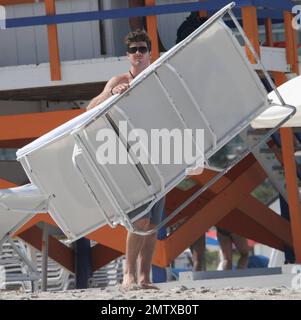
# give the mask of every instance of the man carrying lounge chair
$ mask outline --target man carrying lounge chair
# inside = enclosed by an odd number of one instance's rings
[[[127,49],[127,56],[131,65],[130,71],[114,77],[108,81],[103,91],[91,101],[86,110],[88,110],[98,105],[113,95],[122,93],[128,89],[130,81],[150,65],[151,47],[151,40],[145,31],[138,30],[131,32],[126,36],[125,41]],[[146,236],[142,236],[129,232],[128,233],[126,244],[126,262],[123,280],[123,288],[128,289],[142,288],[145,289],[156,289],[158,288],[151,284],[150,277],[151,263],[155,248],[157,237],[156,233]],[[162,212],[164,205],[164,198],[156,203],[147,215],[135,222],[135,227],[142,231],[146,231],[152,228],[160,222]]]

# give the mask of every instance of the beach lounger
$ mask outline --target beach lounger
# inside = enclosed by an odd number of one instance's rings
[[[301,84],[301,75],[286,82],[277,88],[286,103],[295,106],[297,110],[294,116],[282,125],[282,127],[301,127],[301,96],[300,92]],[[256,129],[272,128],[279,123],[279,119],[280,120],[290,113],[289,109],[280,105],[278,97],[274,91],[268,94],[268,98],[276,104],[266,110],[251,122],[251,126]]]
[[[43,196],[37,187],[31,184],[29,184],[22,186],[13,188],[5,189],[0,190],[0,247],[3,242],[16,231],[26,222],[32,218],[36,213],[43,212],[48,212],[48,194]]]
[[[243,32],[231,11],[232,3],[218,12],[199,28],[184,40],[168,51],[133,80],[130,87],[125,93],[111,97],[102,104],[55,129],[19,150],[17,156],[36,191],[36,196],[47,197],[48,210],[54,220],[70,240],[75,240],[107,224],[113,227],[121,223],[131,231],[139,233],[133,224],[137,219],[143,217],[153,205],[186,177],[190,169],[201,166],[204,161],[208,167],[210,157],[250,124],[250,122],[270,106],[266,91],[236,38],[223,21],[223,17],[227,14],[233,19],[240,33]],[[172,164],[145,164],[140,162],[124,140],[119,123],[122,119],[130,129],[141,128],[150,135],[152,129],[181,129],[204,129],[204,143],[193,139],[195,149],[201,149],[203,154],[192,163]],[[119,146],[136,164],[100,164],[98,153],[100,145],[99,133],[106,129],[121,137]],[[194,199],[225,172],[227,168],[196,193],[189,201]],[[188,203],[187,201],[157,227],[160,227],[180,211]],[[287,105],[289,112],[279,125],[290,118],[295,110]],[[140,139],[139,144],[142,150],[147,150],[146,145]],[[146,152],[146,156],[149,160],[153,155]],[[285,104],[279,95],[280,105]],[[242,33],[247,46],[248,41]],[[240,157],[244,157],[251,148]],[[276,125],[270,134],[276,130]],[[23,209],[27,208],[25,202]]]

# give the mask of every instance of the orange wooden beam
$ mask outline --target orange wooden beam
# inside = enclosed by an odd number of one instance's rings
[[[68,270],[73,273],[75,272],[74,258],[73,249],[69,248],[63,244],[58,240],[51,236],[49,236],[49,245],[48,254],[50,258],[51,258]],[[17,236],[40,251],[41,251],[42,247],[42,231],[38,226],[34,226],[29,229],[25,231]]]
[[[260,55],[259,37],[258,30],[258,25],[257,18],[256,7],[252,6],[247,6],[249,7],[242,7],[241,10],[242,12],[243,28],[246,34],[253,46],[259,57]],[[251,63],[255,63],[255,58],[254,60],[253,56],[248,48],[246,48],[247,55],[251,62]]]
[[[194,201],[190,204],[184,209],[175,217],[168,222],[166,226],[169,227],[174,225],[179,222],[183,222],[183,219],[187,220],[185,219],[192,217],[195,213],[206,205],[209,199],[204,199],[202,194],[198,199]],[[172,209],[169,207],[170,201],[170,197],[173,201],[175,196],[177,196],[176,193],[173,193],[167,197],[165,210],[168,215],[184,202],[184,200],[180,202],[177,206],[173,206]]]
[[[286,52],[287,62],[291,67],[292,72],[299,74],[298,52],[297,38],[297,34],[296,30],[294,30],[292,26],[292,22],[293,16],[291,12],[284,11],[284,16],[285,37],[286,45]]]
[[[243,204],[238,204],[237,210],[248,215],[251,220],[253,225],[257,225],[253,229],[253,233],[248,232],[248,237],[257,241],[260,242],[260,238],[266,245],[271,245],[271,242],[264,241],[262,240],[266,238],[266,233],[267,235],[268,241],[270,241],[271,236],[276,238],[274,247],[278,246],[279,249],[279,243],[283,242],[288,245],[292,247],[292,239],[290,231],[290,225],[288,221],[277,215],[271,210],[267,207],[251,196],[249,196],[241,203]],[[231,180],[229,179],[230,175],[225,176],[218,180],[220,188],[224,188],[231,183]],[[228,230],[230,231],[234,228],[236,233],[246,236],[246,235],[239,231],[239,226],[241,225],[234,222],[227,225],[233,227]],[[244,170],[243,166],[243,161],[235,167],[236,175],[238,171],[237,169]],[[214,188],[215,184],[209,189],[216,193],[218,193],[222,190]],[[233,168],[230,172],[233,180],[234,174],[233,176],[234,171]],[[197,180],[203,176],[201,175],[199,176],[195,176],[195,180]],[[222,220],[227,219],[228,215]],[[281,247],[283,248],[283,243],[282,243]],[[201,179],[201,185],[203,182]]]
[[[299,190],[294,152],[294,136],[291,128],[281,128],[280,130],[282,150],[282,155],[284,167],[286,183],[286,187],[288,195],[288,203],[290,215],[291,229],[292,232],[294,251],[297,264],[301,262],[301,209],[299,197]],[[296,33],[292,26],[292,14],[289,12],[284,12],[286,51],[287,63],[290,64],[292,71],[297,74],[299,73],[297,49]],[[278,74],[276,78],[277,86],[278,86],[286,81],[285,75]]]
[[[147,30],[152,42],[152,47],[151,58],[152,62],[156,60],[160,56],[158,40],[157,20],[157,16],[147,16],[146,18]],[[156,0],[145,0],[145,5],[148,6],[152,6],[156,5]]]
[[[123,255],[123,252],[118,251],[106,246],[105,246],[101,244],[96,244],[98,245],[93,246],[91,250],[92,262],[92,272],[94,272],[122,255]]]
[[[216,172],[205,169],[203,173],[199,175],[196,175],[189,177],[193,180],[198,183],[199,186],[203,186],[204,185],[218,173]],[[216,193],[217,193],[223,190],[231,181],[232,180],[230,180],[224,176],[212,185],[209,189]]]
[[[286,82],[287,80],[285,73],[281,72],[273,72],[273,73],[275,84],[277,87]]]
[[[192,243],[198,239],[200,235],[205,233],[211,226],[215,225],[230,212],[235,208],[238,202],[244,201],[245,197],[261,182],[265,179],[266,175],[261,168],[258,163],[254,163],[249,169],[244,172],[234,181],[230,185],[217,195],[214,199],[210,201],[191,218],[184,224],[177,229],[175,233],[171,234],[168,238],[164,240],[164,244],[166,253],[166,257],[165,265],[167,265]]]
[[[37,213],[34,217],[27,222],[19,229],[15,232],[13,236],[18,236],[22,233],[29,229],[35,225],[40,222],[44,222],[54,226],[58,226],[57,225],[50,215],[47,213]]]
[[[278,215],[273,211],[250,195],[240,204],[238,204],[237,209],[235,209],[249,216],[248,220],[252,219],[252,225],[256,224],[256,228],[254,228],[253,233],[248,232],[248,237],[254,240],[257,240],[253,238],[256,237],[258,242],[260,242],[259,239],[264,239],[266,236],[266,232],[268,235],[268,239],[270,239],[271,235],[277,238],[274,247],[279,246],[279,241],[284,243],[292,247],[292,239],[290,230],[290,226],[289,222]],[[230,184],[231,180],[227,176],[223,176],[222,178],[218,180],[220,187],[224,188]],[[239,232],[239,226],[241,225],[234,222],[231,224],[230,232],[234,227],[236,233],[243,235],[243,234]],[[221,189],[214,190],[214,184],[210,189],[215,193],[219,193]],[[243,161],[235,167],[240,167],[241,170],[245,170],[242,167]],[[198,176],[194,176],[196,180],[203,175]],[[268,245],[271,245],[271,243],[267,242],[262,242]],[[223,220],[227,219],[228,215],[223,219]],[[233,175],[233,169],[232,171],[232,177]],[[283,247],[283,243],[282,243],[281,247]]]
[[[273,47],[273,41],[272,26],[272,22],[271,18],[267,18],[266,20],[265,18],[265,28],[266,38],[266,42],[267,46],[272,47]]]
[[[258,224],[260,224],[264,229],[264,231],[268,231],[282,241],[287,245],[292,247],[293,243],[292,242],[292,236],[290,228],[290,224],[287,220],[282,217],[253,197],[250,195],[243,200],[245,201],[240,202],[237,208],[243,213],[248,216]]]
[[[294,142],[293,133],[291,128],[281,128],[280,130],[282,150],[282,154],[285,174],[287,194],[288,194],[288,203],[290,215],[291,228],[292,232],[294,248],[295,257],[297,263],[301,263],[301,211],[299,193],[298,181],[296,171],[296,165],[294,153]]]
[[[61,68],[59,52],[59,45],[58,40],[57,25],[55,24],[53,25],[47,25],[48,37],[48,46],[50,65],[51,76],[51,80],[54,81],[61,80]],[[45,0],[45,5],[46,15],[55,15],[56,13],[55,0]]]
[[[27,139],[35,139],[55,128],[69,120],[79,115],[85,111],[80,109],[78,110],[70,110],[50,112],[34,113],[28,114],[10,115],[0,116],[0,146],[2,142],[16,141]]]
[[[283,241],[264,226],[254,220],[252,215],[247,215],[242,211],[238,209],[234,209],[221,220],[217,225],[219,227],[228,231],[242,236],[248,239],[251,239],[259,243],[261,243],[277,249],[283,251],[287,247]],[[288,246],[291,247],[291,245]]]
[[[266,40],[267,46],[273,47],[274,45],[273,41],[272,24],[272,20],[269,18],[265,20],[265,24]],[[276,86],[281,84],[286,81],[285,74],[280,72],[274,72],[276,71],[272,72],[272,75],[274,79]]]
[[[125,228],[119,225],[115,228],[113,229],[110,227],[106,225],[87,235],[86,237],[91,240],[93,240],[107,247],[109,247],[120,252],[125,252],[126,245],[125,242],[127,232]]]
[[[4,179],[0,178],[0,189],[4,189],[16,187],[16,184]]]

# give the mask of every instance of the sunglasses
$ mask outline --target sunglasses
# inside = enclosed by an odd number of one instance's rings
[[[140,47],[132,46],[134,47],[129,47],[128,50],[129,53],[132,54],[136,53],[137,51],[137,50],[141,53],[143,54],[147,52],[148,50],[149,49],[145,46],[138,46]]]

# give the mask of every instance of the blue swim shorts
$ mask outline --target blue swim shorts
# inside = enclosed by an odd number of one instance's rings
[[[162,215],[165,203],[165,197],[163,197],[156,203],[155,204],[148,213],[143,216],[142,218],[148,218],[150,219],[150,223],[154,225],[158,225],[161,221],[162,219]],[[129,217],[132,219],[144,209],[148,204],[144,205],[144,206],[134,210],[129,213]]]

